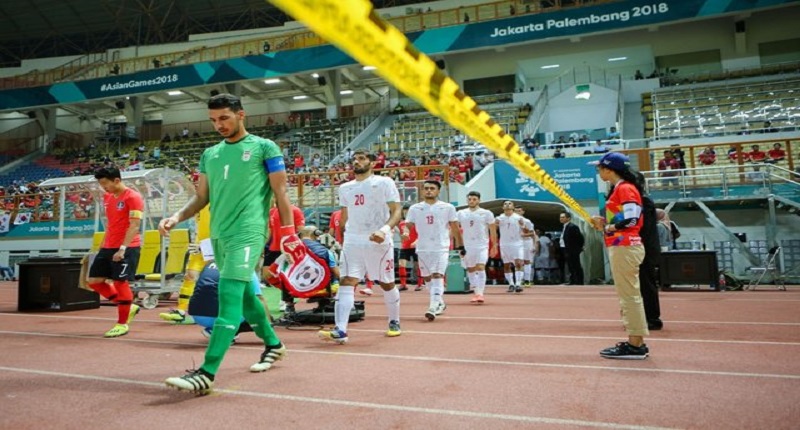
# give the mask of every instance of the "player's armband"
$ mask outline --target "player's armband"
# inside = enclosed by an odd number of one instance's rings
[[[136,210],[132,210],[130,211],[129,212],[129,218],[142,219],[143,217],[143,211]]]
[[[282,156],[278,156],[276,157],[270,158],[264,161],[265,168],[268,174],[280,172],[285,171],[285,165],[284,160]]]

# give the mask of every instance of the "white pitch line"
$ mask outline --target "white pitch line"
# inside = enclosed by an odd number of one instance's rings
[[[441,319],[479,320],[494,321],[519,321],[542,322],[566,322],[589,323],[619,323],[620,319],[592,319],[578,318],[574,319],[566,318],[542,318],[520,317],[492,317],[443,315]],[[747,321],[677,321],[669,320],[665,323],[672,324],[701,324],[718,325],[722,326],[727,325],[752,325],[775,326],[800,326],[800,322],[795,323],[791,322],[769,322]],[[86,320],[98,320],[107,321],[113,317],[100,317],[80,316],[57,314],[36,314],[12,312],[0,312],[0,316],[67,319]],[[165,321],[152,319],[143,319],[141,313],[136,322],[158,323],[164,325],[169,325]],[[387,318],[387,315],[369,313],[369,318]],[[406,319],[415,317],[415,315],[401,315]]]
[[[521,367],[561,368],[572,369],[621,371],[714,376],[723,376],[757,378],[800,380],[800,375],[784,374],[775,374],[744,372],[708,371],[679,369],[646,368],[561,364],[552,363],[518,362],[434,357],[363,353],[344,352],[342,347],[333,347],[331,351],[297,350],[291,349],[291,353],[301,353],[335,356],[345,356],[399,360],[450,363],[467,364],[512,366]],[[110,340],[95,336],[58,334],[34,332],[24,332],[0,331],[1,334],[79,339],[86,340],[97,340],[106,342]],[[205,344],[182,342],[124,338],[118,338],[111,341],[117,342],[193,346],[205,346]],[[251,347],[232,345],[231,349],[253,350],[262,351],[263,347]]]
[[[621,319],[588,319],[550,318],[509,317],[492,317],[443,315],[443,319],[481,320],[516,321],[553,322],[575,322],[620,323]],[[761,325],[792,326],[800,326],[800,322],[795,323],[791,322],[762,322],[732,321],[679,321],[667,320],[666,324],[702,324],[725,325]],[[369,317],[376,317],[387,318],[387,315],[369,313]],[[450,309],[457,309],[455,306]],[[410,316],[404,316],[406,319]]]
[[[507,333],[456,332],[431,331],[415,330],[413,331],[403,331],[407,333],[432,335],[463,336],[507,337],[530,338],[565,339],[588,340],[618,340],[620,337],[602,336],[555,335],[531,334]],[[676,339],[647,337],[647,343],[670,342],[707,343],[730,344],[755,345],[796,346],[800,346],[800,342],[753,341],[727,340],[695,339]],[[349,331],[358,332],[377,332],[382,333],[386,330],[372,329],[349,329]]]
[[[668,428],[617,423],[518,415],[467,411],[447,409],[439,409],[368,402],[353,401],[332,399],[327,397],[323,398],[279,394],[227,389],[215,389],[213,393],[221,393],[238,396],[270,399],[274,400],[320,404],[326,406],[337,406],[429,414],[466,418],[512,421],[516,422],[601,428],[656,430],[663,430]],[[132,380],[121,378],[113,378],[91,375],[57,372],[0,366],[0,371],[12,372],[44,376],[68,378],[149,387],[165,387],[162,383]]]

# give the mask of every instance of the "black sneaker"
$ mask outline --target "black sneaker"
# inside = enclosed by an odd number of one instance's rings
[[[649,320],[648,323],[648,329],[651,330],[658,331],[656,330],[661,330],[663,327],[663,322],[659,319],[655,319],[653,320]]]
[[[612,359],[635,360],[642,360],[646,359],[649,353],[648,347],[644,344],[639,347],[634,346],[627,342],[619,342],[614,346],[600,351],[600,355],[604,358]]]
[[[519,286],[517,288],[516,286],[515,292],[518,293],[522,293],[523,291],[523,287]]]
[[[509,285],[507,292],[510,293],[514,293],[516,289],[514,285]]]

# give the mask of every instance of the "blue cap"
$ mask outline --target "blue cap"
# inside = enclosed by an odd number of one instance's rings
[[[599,160],[587,163],[593,165],[600,165],[617,172],[627,170],[630,166],[630,162],[629,158],[625,155],[619,152],[609,152],[602,156]]]

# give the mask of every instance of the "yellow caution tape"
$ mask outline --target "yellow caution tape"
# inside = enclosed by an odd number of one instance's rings
[[[267,0],[272,3],[363,64],[376,67],[376,72],[403,93],[417,101],[432,114],[441,118],[497,154],[559,199],[576,213],[591,223],[590,215],[532,158],[522,150],[516,141],[468,96],[461,91],[457,83],[443,73],[429,57],[419,51],[405,36],[402,32],[376,14],[369,0]]]

